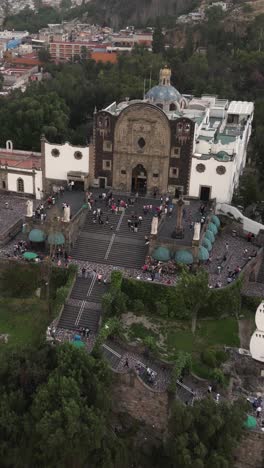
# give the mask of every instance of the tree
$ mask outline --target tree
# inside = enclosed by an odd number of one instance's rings
[[[182,298],[184,302],[186,309],[190,311],[194,318],[199,314],[199,310],[206,305],[209,296],[208,279],[208,275],[206,271],[202,269],[198,270],[196,274],[191,274],[185,269],[183,269],[177,287],[177,292]]]
[[[161,25],[159,20],[157,20],[156,26],[153,33],[152,48],[153,53],[157,54],[159,53],[163,54],[165,49],[164,48],[164,36],[162,30]]]
[[[223,403],[217,404],[210,398],[195,402],[194,407],[184,406],[178,402],[174,402],[169,423],[169,431],[167,439],[165,443],[165,450],[171,467],[192,468],[190,467],[205,468],[210,468],[213,466],[217,468],[229,468],[231,465],[232,451],[241,437],[243,432],[243,424],[246,415],[244,402],[237,401],[232,404]]]
[[[127,468],[126,455],[123,444],[112,431],[109,422],[110,399],[109,390],[111,376],[107,366],[102,360],[91,356],[84,350],[77,349],[69,344],[55,348],[45,345],[38,349],[21,349],[17,352],[7,352],[0,355],[0,425],[1,437],[0,444],[1,466],[5,468],[30,466],[67,468],[89,466],[93,468]]]
[[[41,48],[38,52],[38,56],[39,60],[43,63],[47,63],[51,61],[51,56],[49,50],[45,48]]]

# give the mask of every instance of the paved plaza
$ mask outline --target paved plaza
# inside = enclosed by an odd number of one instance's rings
[[[26,214],[27,210],[26,201],[27,203],[28,198],[20,197],[13,195],[7,195],[1,194],[0,197],[0,235],[6,231],[19,220],[23,220]],[[37,202],[36,200],[33,200],[34,206],[36,206]]]

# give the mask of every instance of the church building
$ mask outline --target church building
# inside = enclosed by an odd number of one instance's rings
[[[251,132],[254,107],[252,102],[237,102],[206,95],[199,98],[188,95],[183,95],[171,85],[171,70],[166,67],[160,71],[159,84],[148,91],[143,100],[127,100],[118,104],[115,102],[95,114],[94,127],[94,185],[101,187],[111,187],[115,190],[153,194],[169,193],[177,197],[181,195],[206,201],[212,199],[220,202],[230,203],[235,189],[246,162],[246,151]]]

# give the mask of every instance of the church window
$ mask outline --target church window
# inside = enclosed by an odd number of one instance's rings
[[[122,175],[126,175],[126,170],[122,169],[121,172]]]
[[[103,170],[111,170],[112,164],[111,160],[103,160]]]
[[[159,174],[156,170],[153,174],[153,178],[158,178]]]
[[[177,110],[176,109],[176,105],[173,103],[171,103],[169,109],[171,111]]]
[[[155,104],[158,105],[156,106],[162,109],[163,109],[163,104],[159,103]]]
[[[191,127],[190,123],[186,123],[185,126],[184,130],[186,131],[184,132],[190,132]]]
[[[177,129],[178,133],[182,133],[183,129],[183,127],[182,123],[178,123],[177,125]]]
[[[171,167],[170,170],[170,177],[175,178],[177,178],[179,173],[179,169],[174,167]]]
[[[226,170],[226,168],[224,166],[220,165],[221,166],[217,166],[216,171],[218,175],[222,175],[225,174]]]
[[[101,128],[103,125],[103,119],[104,118],[100,117],[98,119],[98,126]]]
[[[83,155],[80,151],[76,151],[74,154],[75,159],[79,160],[82,159]]]
[[[104,124],[105,128],[109,128],[110,126],[110,121],[109,117],[105,117],[105,119]]]
[[[204,164],[200,163],[196,165],[196,171],[200,173],[206,172],[205,171],[206,168]]]
[[[2,188],[5,189],[6,189],[6,182],[4,181],[2,181]]]
[[[17,181],[17,191],[20,192],[24,192],[24,182],[22,178],[18,178]]]
[[[144,148],[146,144],[145,139],[141,137],[142,138],[139,138],[138,142],[138,146],[142,149]]]
[[[103,143],[103,151],[108,152],[108,151],[112,151],[112,145],[111,141],[109,141],[105,140]]]
[[[175,147],[172,148],[171,157],[176,158],[180,158],[180,149],[181,148]]]
[[[58,157],[60,155],[60,151],[56,148],[53,148],[51,152],[52,156],[54,157]]]

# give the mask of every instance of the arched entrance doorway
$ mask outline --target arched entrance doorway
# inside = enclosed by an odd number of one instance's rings
[[[137,192],[140,194],[145,194],[147,191],[147,173],[143,165],[139,164],[133,169],[132,174],[132,180],[131,191],[133,192]]]

